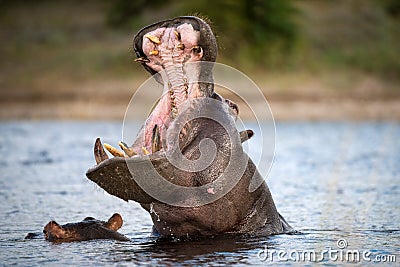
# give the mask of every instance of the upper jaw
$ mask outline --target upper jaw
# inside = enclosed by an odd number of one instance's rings
[[[188,85],[188,94],[194,97],[199,96],[211,96],[213,92],[212,64],[194,64],[201,61],[215,62],[218,49],[215,37],[209,25],[200,18],[188,16],[184,16],[152,24],[140,30],[135,36],[133,40],[133,48],[138,59],[137,59],[150,74],[154,76],[157,81],[165,86],[173,87],[175,91],[184,91],[183,85]],[[178,96],[178,102],[184,98]]]
[[[158,127],[161,138],[165,135],[165,131],[169,125],[182,111],[183,103],[191,99],[199,97],[211,97],[214,92],[214,88],[212,70],[217,54],[217,45],[216,40],[208,24],[202,20],[196,17],[179,17],[174,19],[153,24],[140,30],[135,36],[133,42],[133,47],[139,62],[143,65],[146,70],[150,72],[159,83],[163,84],[164,91],[160,101],[147,120],[144,129],[144,143],[139,142],[135,142],[136,145],[143,146],[148,150],[151,148],[154,127]]]
[[[164,21],[158,22],[143,28],[134,36],[133,43],[133,48],[137,57],[138,58],[147,57],[143,50],[143,43],[146,38],[142,38],[147,34],[161,28],[175,28],[182,27],[179,29],[186,28],[181,26],[185,24],[188,26],[191,25],[194,31],[200,33],[197,45],[202,47],[204,55],[203,55],[202,61],[216,62],[217,53],[218,49],[216,39],[210,27],[206,22],[201,19],[197,17],[191,16],[184,16]],[[157,74],[157,70],[153,69],[142,62],[142,63],[146,70],[150,72],[151,75]],[[184,49],[191,49],[189,46]],[[191,40],[183,40],[186,42]],[[193,46],[196,45],[192,43]],[[182,34],[181,37],[182,40]]]

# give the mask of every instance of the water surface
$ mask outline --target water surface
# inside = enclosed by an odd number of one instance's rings
[[[311,264],[319,260],[325,265],[348,263],[344,255],[351,250],[367,254],[366,259],[360,259],[360,265],[374,264],[378,261],[396,260],[400,262],[400,196],[400,124],[391,122],[373,123],[277,123],[275,162],[267,181],[279,211],[300,234],[267,237],[227,236],[212,239],[182,242],[167,242],[150,237],[151,225],[150,216],[135,203],[123,201],[104,192],[85,177],[86,169],[94,164],[92,149],[95,138],[101,136],[104,141],[115,144],[121,139],[121,124],[112,122],[2,122],[0,126],[0,167],[1,171],[0,188],[0,265],[40,266],[51,265],[69,265],[73,266],[102,265],[179,265],[183,266],[208,264],[212,266],[233,265],[304,264]],[[106,220],[116,211],[124,217],[124,225],[119,231],[131,238],[133,242],[123,242],[107,240],[53,244],[42,239],[25,240],[24,236],[29,232],[40,232],[45,224],[53,219],[62,224],[81,220],[88,216]],[[315,253],[315,259],[302,261],[301,256]],[[248,142],[258,144],[261,140],[256,136]]]

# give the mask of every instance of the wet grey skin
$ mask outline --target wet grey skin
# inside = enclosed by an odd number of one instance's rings
[[[122,241],[129,241],[129,239],[116,231],[122,227],[123,221],[121,215],[117,213],[113,214],[108,221],[101,221],[91,217],[86,217],[83,221],[75,223],[71,223],[60,225],[56,221],[51,221],[45,226],[43,231],[45,239],[49,241],[56,242],[62,242],[83,241],[95,239],[110,239]]]
[[[119,143],[126,155],[122,157],[108,158],[99,137],[96,141],[94,151],[97,165],[89,169],[86,174],[88,178],[112,195],[127,201],[131,200],[139,203],[151,216],[154,226],[154,231],[164,237],[201,236],[212,236],[224,233],[271,235],[294,231],[277,210],[267,185],[252,161],[243,150],[242,143],[250,138],[254,133],[250,130],[238,132],[234,122],[239,111],[237,105],[215,93],[212,74],[212,64],[188,68],[186,63],[204,61],[215,62],[217,54],[217,43],[209,25],[198,17],[180,17],[150,25],[140,30],[134,38],[133,46],[139,61],[169,93],[164,94],[146,121],[135,142],[129,147],[123,143]],[[220,198],[205,205],[197,204],[211,197],[216,192],[210,191],[199,192],[190,197],[184,196],[180,192],[166,188],[148,168],[152,168],[167,181],[175,185],[194,188],[201,187],[217,180],[227,169],[233,158],[232,169],[238,168],[239,177],[232,189]],[[198,145],[205,138],[211,139],[216,147],[216,157],[207,168],[195,172],[183,170],[171,164],[168,157],[176,147],[166,136],[174,137],[178,142],[177,146],[187,160],[196,160],[202,155]],[[169,195],[174,203],[183,203],[186,205],[177,205],[160,201],[156,194],[149,194],[140,186],[143,182],[161,195]],[[219,114],[218,122],[205,117],[188,120],[193,115],[201,111],[210,114]],[[247,162],[242,172],[237,166]],[[218,100],[210,103],[200,99],[211,99]],[[226,129],[221,125],[234,125]],[[185,125],[181,129],[176,125]]]

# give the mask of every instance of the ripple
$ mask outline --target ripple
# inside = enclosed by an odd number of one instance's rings
[[[2,151],[20,147],[16,154],[0,159],[2,174],[0,181],[2,204],[0,208],[0,263],[6,266],[10,265],[31,266],[56,265],[88,266],[131,265],[147,266],[172,265],[188,266],[193,265],[266,265],[257,258],[257,253],[265,247],[288,251],[293,249],[321,251],[327,247],[335,248],[338,239],[345,239],[351,248],[370,249],[376,253],[398,254],[400,228],[398,198],[400,187],[399,151],[400,143],[388,134],[388,128],[400,134],[400,124],[372,123],[293,123],[277,124],[277,158],[268,180],[277,208],[298,232],[292,235],[283,235],[267,237],[243,236],[223,236],[213,239],[168,241],[150,237],[151,225],[150,216],[136,203],[122,201],[94,187],[85,177],[85,170],[93,164],[92,145],[95,137],[101,136],[106,140],[119,140],[121,131],[120,123],[96,122],[13,122],[0,125],[2,135],[0,145]],[[79,221],[88,216],[102,219],[110,217],[114,212],[120,213],[125,220],[120,232],[131,238],[132,242],[103,241],[74,242],[67,244],[51,244],[41,237],[29,240],[23,239],[28,232],[39,233],[48,221],[55,218],[62,223]],[[44,148],[49,141],[56,142],[58,148],[63,154]],[[27,140],[38,140],[21,146]],[[334,263],[325,260],[326,266]],[[382,142],[384,149],[377,149]]]

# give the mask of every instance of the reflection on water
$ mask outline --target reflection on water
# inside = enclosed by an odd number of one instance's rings
[[[275,163],[267,180],[279,211],[300,234],[267,237],[227,236],[187,242],[172,242],[149,237],[151,222],[149,215],[135,203],[128,203],[107,194],[85,178],[85,170],[94,163],[92,148],[95,138],[101,136],[104,141],[115,145],[121,138],[121,124],[104,122],[9,122],[0,124],[0,166],[1,170],[0,191],[0,263],[7,265],[13,264],[38,266],[47,265],[164,265],[264,265],[271,262],[269,258],[261,262],[265,246],[269,252],[314,251],[319,253],[330,248],[338,250],[338,240],[345,240],[347,246],[340,251],[356,250],[370,252],[371,262],[363,261],[364,265],[373,263],[378,255],[395,255],[400,262],[400,221],[399,217],[400,207],[400,125],[395,123],[283,123],[277,125],[277,142]],[[52,244],[41,239],[23,240],[28,232],[40,232],[48,221],[54,219],[61,223],[79,221],[88,216],[103,219],[109,218],[115,212],[120,213],[125,220],[120,232],[132,238],[132,243],[105,240]],[[335,262],[326,254],[324,260],[326,264],[342,262],[339,257]],[[257,135],[249,142],[250,146],[262,142]],[[279,262],[285,264],[293,263],[290,258],[288,262]],[[274,262],[280,261],[275,254]]]

